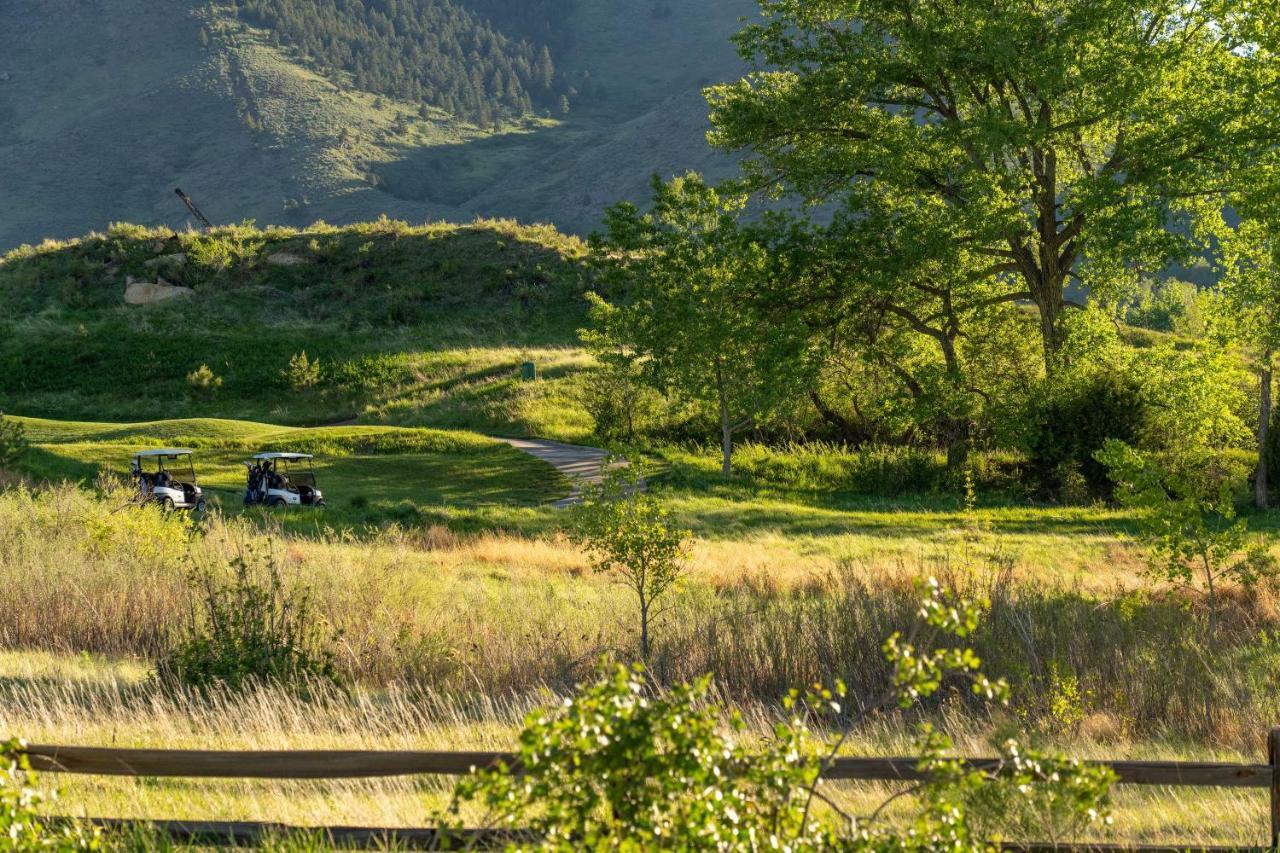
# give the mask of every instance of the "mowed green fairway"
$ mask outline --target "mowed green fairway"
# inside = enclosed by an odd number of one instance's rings
[[[182,447],[194,449],[195,473],[212,501],[228,511],[240,506],[245,480],[244,462],[259,451],[291,451],[313,453],[318,484],[332,509],[370,514],[444,506],[534,505],[566,495],[570,487],[566,480],[550,466],[493,439],[470,432],[371,426],[296,428],[225,419],[179,419],[131,424],[97,423],[14,418],[25,425],[32,447],[24,468],[36,479],[90,481],[104,472],[127,478],[132,453],[148,447]]]

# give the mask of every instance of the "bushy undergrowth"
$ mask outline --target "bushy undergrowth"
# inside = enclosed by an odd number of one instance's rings
[[[5,416],[0,410],[0,470],[11,468],[19,462],[29,445],[24,424]]]
[[[1246,592],[1230,586],[1219,590],[1219,640],[1212,649],[1202,645],[1196,617],[1207,605],[1196,590],[1099,591],[1028,578],[1003,567],[949,570],[944,564],[848,566],[789,584],[748,572],[710,583],[700,580],[696,559],[691,582],[673,593],[655,628],[651,667],[658,678],[672,683],[712,672],[720,689],[738,700],[774,701],[794,685],[845,680],[855,698],[878,690],[887,674],[878,652],[882,638],[909,618],[917,602],[910,575],[935,573],[973,599],[989,598],[992,612],[970,641],[993,676],[1008,677],[1027,721],[1044,727],[1085,726],[1119,735],[1170,732],[1248,744],[1268,724],[1280,694],[1270,676],[1280,661],[1280,606],[1268,583]],[[344,634],[332,664],[342,679],[370,684],[409,682],[448,691],[502,694],[547,686],[565,691],[582,679],[602,652],[636,648],[627,591],[591,575],[576,552],[555,541],[423,531],[360,541],[337,533],[317,541],[275,539],[269,549],[287,587],[310,586],[314,617]],[[118,504],[64,487],[37,495],[15,490],[0,495],[0,583],[6,591],[6,619],[0,622],[0,645],[160,659],[185,623],[193,598],[183,567],[192,556],[205,565],[225,565],[263,537],[259,527],[212,518],[197,530],[183,517],[146,509],[115,512]],[[1055,716],[1073,694],[1080,713],[1063,722]]]
[[[887,497],[959,491],[964,487],[965,472],[948,469],[945,454],[928,448],[883,445],[855,448],[821,442],[774,445],[751,443],[740,445],[734,455],[734,474],[730,482],[762,488],[823,493],[853,493]],[[1022,487],[1020,478],[1023,462],[1015,453],[972,453],[967,469],[976,486],[984,492],[1019,493]],[[671,466],[670,478],[680,485],[712,486],[722,482],[715,450],[669,445],[657,451]]]

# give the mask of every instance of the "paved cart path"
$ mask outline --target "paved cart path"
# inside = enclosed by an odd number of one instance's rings
[[[609,453],[602,449],[568,444],[542,439],[497,438],[513,447],[550,464],[567,477],[574,485],[570,495],[555,502],[556,508],[564,508],[581,502],[582,485],[599,483],[602,479]],[[618,462],[614,467],[627,465],[627,462]]]

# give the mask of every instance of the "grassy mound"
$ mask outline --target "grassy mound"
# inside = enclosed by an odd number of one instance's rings
[[[74,241],[25,247],[0,257],[0,409],[26,415],[93,420],[165,419],[180,413],[310,425],[353,420],[411,426],[436,426],[575,440],[588,436],[593,425],[577,400],[577,386],[588,359],[574,344],[584,319],[585,251],[581,242],[545,226],[524,227],[505,221],[413,227],[386,219],[356,226],[258,229],[248,225],[184,234],[124,225]],[[151,305],[125,305],[123,298],[129,280],[166,283],[190,289],[189,297]],[[520,382],[520,364],[528,359],[540,364],[540,381]],[[305,351],[309,368],[296,361]]]
[[[564,478],[548,465],[495,440],[467,432],[390,427],[354,426],[319,428],[295,428],[223,419],[184,419],[131,424],[93,423],[20,418],[33,444],[25,465],[28,474],[43,479],[90,480],[104,472],[126,477],[132,452],[146,447],[179,446],[195,449],[194,464],[201,486],[227,511],[239,507],[245,481],[244,463],[253,453],[269,450],[314,453],[317,480],[335,512],[326,514],[327,523],[416,519],[420,507],[459,506],[532,505],[563,496],[570,488]]]

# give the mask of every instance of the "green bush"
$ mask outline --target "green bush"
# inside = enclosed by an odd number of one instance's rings
[[[293,355],[289,360],[288,365],[282,373],[290,387],[299,391],[310,389],[318,385],[321,379],[321,367],[319,359],[310,359],[305,350]]]
[[[268,683],[305,693],[315,681],[340,685],[331,648],[338,634],[327,632],[312,610],[309,590],[286,590],[277,565],[270,557],[257,565],[253,559],[241,557],[232,562],[233,578],[228,584],[209,571],[194,571],[191,581],[197,604],[192,610],[186,635],[178,640],[157,665],[162,681],[203,689],[221,685],[236,691],[257,683]]]
[[[1113,497],[1113,487],[1106,467],[1096,457],[1108,439],[1133,443],[1137,440],[1144,424],[1144,401],[1137,386],[1126,378],[1113,374],[1101,374],[1073,383],[1063,383],[1062,390],[1049,398],[1033,416],[1027,472],[1031,488],[1043,497],[1067,501],[1108,500]]]
[[[201,364],[198,368],[187,375],[187,383],[193,390],[205,394],[212,394],[223,386],[223,379],[215,375],[211,368],[206,364]]]
[[[606,440],[633,441],[637,435],[647,432],[655,423],[660,403],[660,394],[641,382],[637,370],[625,363],[607,363],[583,384],[581,391],[583,405],[593,420],[595,435]]]
[[[0,412],[0,469],[12,467],[17,463],[28,448],[25,426],[20,422],[5,418],[3,412]]]

